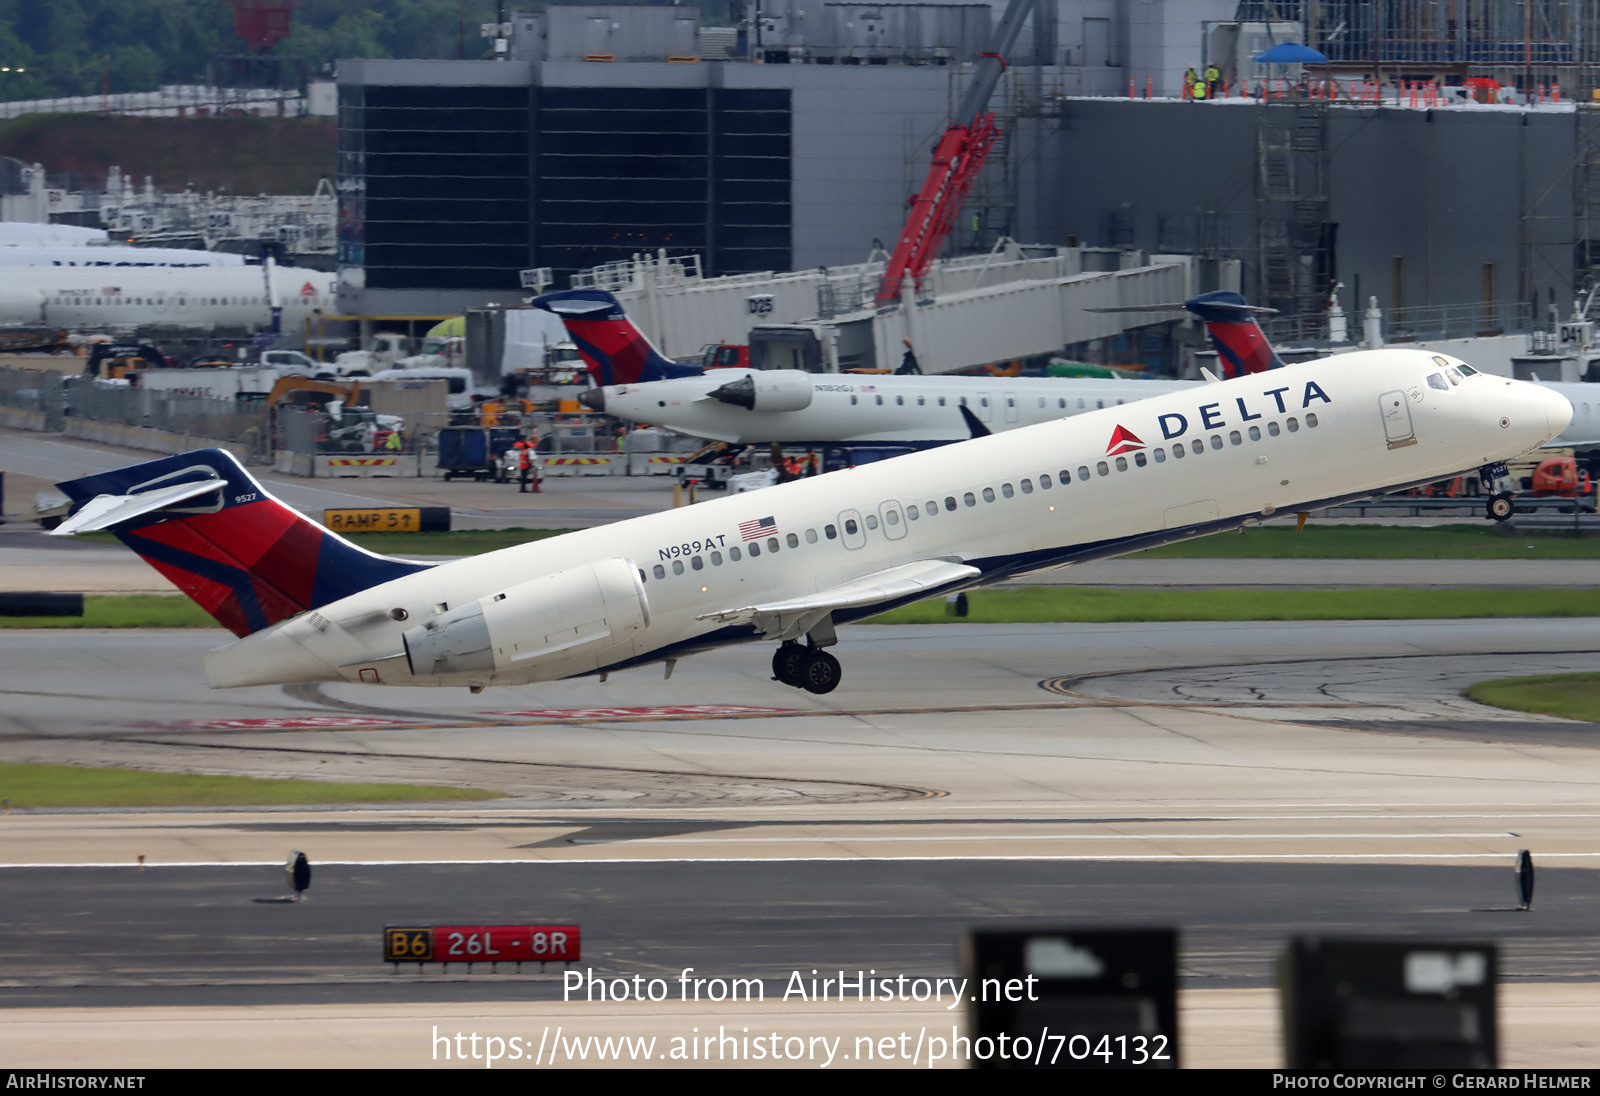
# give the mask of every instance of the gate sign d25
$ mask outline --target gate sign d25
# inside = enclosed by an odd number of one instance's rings
[[[570,962],[580,959],[580,928],[576,925],[464,925],[430,927],[386,926],[384,932],[384,962],[490,962]]]

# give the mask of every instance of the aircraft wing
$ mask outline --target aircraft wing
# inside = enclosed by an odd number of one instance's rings
[[[227,483],[219,478],[196,482],[190,482],[130,495],[100,495],[85,503],[79,511],[52,530],[50,535],[65,536],[87,531],[107,529],[120,523],[186,500],[217,491],[225,487]]]
[[[791,638],[807,631],[828,614],[837,610],[867,606],[931,591],[975,578],[982,573],[976,567],[945,559],[924,559],[892,567],[801,597],[768,604],[725,609],[697,616],[698,620],[712,620],[727,624],[752,623],[768,638]]]

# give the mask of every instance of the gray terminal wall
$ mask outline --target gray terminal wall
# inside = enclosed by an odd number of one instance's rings
[[[442,312],[518,296],[517,269],[551,265],[561,287],[572,269],[659,248],[702,253],[710,273],[795,269],[863,261],[877,239],[891,248],[905,217],[907,199],[924,181],[932,148],[969,76],[954,67],[541,62],[532,63],[362,61],[341,65],[341,308],[365,313]]]
[[[1326,169],[1327,218],[1335,227],[1333,265],[1345,308],[1374,295],[1384,307],[1498,301],[1537,301],[1541,317],[1552,300],[1564,309],[1574,290],[1575,244],[1584,233],[1575,221],[1577,122],[1571,112],[1335,107],[1329,109]],[[1085,244],[1135,247],[1151,251],[1216,251],[1244,262],[1246,295],[1256,293],[1258,212],[1257,106],[1241,103],[1208,104],[1076,99],[1062,103],[1036,163],[1022,167],[1030,191],[1021,205],[1037,217],[1022,228],[1029,237],[1055,242],[1071,234]]]

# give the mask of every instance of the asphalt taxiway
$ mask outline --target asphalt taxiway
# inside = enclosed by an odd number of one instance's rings
[[[1462,699],[1461,688],[1483,678],[1595,668],[1600,620],[851,627],[842,632],[843,685],[821,698],[775,684],[763,644],[685,660],[666,682],[657,669],[487,693],[339,686],[206,690],[199,657],[228,638],[219,631],[0,631],[0,760],[116,764],[181,771],[456,784],[492,789],[506,798],[445,806],[222,810],[14,810],[1,818],[0,1061],[27,1066],[278,1065],[291,1044],[298,1064],[452,1065],[429,1050],[436,1029],[534,1037],[546,1026],[611,1036],[752,1023],[795,1033],[887,1036],[962,1020],[941,1006],[598,1004],[561,1001],[559,973],[391,969],[379,960],[383,923],[577,921],[585,931],[585,967],[610,977],[699,971],[778,984],[796,968],[950,976],[961,931],[998,925],[1170,924],[1181,929],[1186,1064],[1266,1066],[1278,1062],[1271,956],[1294,933],[1491,940],[1502,947],[1503,1063],[1530,1067],[1600,1064],[1600,753],[1592,725],[1486,709]],[[1586,585],[1592,564],[1360,564],[1345,574],[1302,561],[1284,567],[1275,585],[1384,584],[1383,567],[1410,568],[1393,585]],[[35,565],[28,589],[73,576],[68,588],[130,589],[106,547],[44,548],[0,546],[0,571]],[[1245,584],[1229,561],[1179,561],[1149,575],[1110,563],[1081,569],[1084,582]],[[303,849],[316,867],[309,902],[280,904],[283,857]],[[1511,857],[1526,847],[1540,866],[1534,910],[1514,910]],[[414,484],[285,484],[357,497],[413,492]],[[51,465],[126,459],[67,442]],[[1258,581],[1279,574],[1249,560]]]
[[[424,1065],[427,1023],[496,1014],[510,1027],[542,1018],[663,1031],[720,1014],[681,1006],[652,1012],[558,1001],[557,975],[391,970],[377,960],[382,923],[569,919],[585,926],[586,966],[611,976],[696,970],[769,980],[814,967],[950,975],[961,930],[994,924],[1172,924],[1183,929],[1185,998],[1197,1029],[1214,1032],[1194,1064],[1271,1064],[1271,956],[1294,933],[1496,940],[1524,1012],[1506,1019],[1523,1036],[1506,1060],[1581,1066],[1599,1058],[1600,938],[1592,913],[1600,896],[1600,759],[1588,725],[1483,709],[1460,698],[1462,684],[1485,677],[1593,667],[1600,621],[1522,621],[853,628],[842,633],[846,683],[824,698],[778,687],[758,646],[683,662],[669,682],[648,671],[485,694],[343,687],[206,691],[197,657],[220,637],[199,632],[0,633],[0,757],[243,773],[464,783],[505,792],[507,799],[445,807],[204,811],[18,811],[0,820],[8,909],[0,947],[17,958],[3,974],[13,1061],[68,1063],[75,1031],[135,1029],[159,1013],[190,1051],[261,1009],[326,1009],[315,1053],[359,1061],[390,1040]],[[917,1011],[780,1013],[766,1007],[734,1018],[874,1032],[931,1016]],[[282,891],[280,860],[296,848],[318,865],[309,903],[258,903]],[[1542,872],[1534,912],[1514,912],[1511,857],[1531,848]]]

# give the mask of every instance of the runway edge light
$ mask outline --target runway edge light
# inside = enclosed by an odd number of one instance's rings
[[[1522,910],[1530,910],[1534,892],[1534,867],[1530,851],[1525,849],[1518,851],[1516,859],[1516,874],[1517,888]]]
[[[298,901],[303,900],[303,893],[309,888],[311,877],[311,868],[307,857],[303,852],[296,850],[291,852],[285,864],[286,881],[294,892],[294,899]]]

